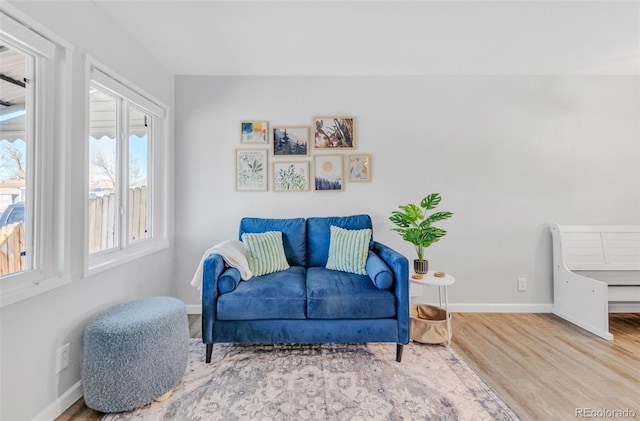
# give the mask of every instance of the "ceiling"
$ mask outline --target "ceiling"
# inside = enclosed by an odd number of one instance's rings
[[[477,0],[461,1],[405,0],[365,1],[294,0],[282,1],[263,0],[245,1],[108,0],[91,2],[119,27],[151,54],[171,73],[177,75],[595,75],[640,75],[640,0],[633,1]],[[25,89],[21,83],[26,75],[24,56],[0,45],[0,99],[0,117],[7,117],[14,111],[24,109]],[[24,115],[0,121],[0,137],[10,141],[24,137]],[[110,133],[112,113],[105,112],[95,103],[96,136]],[[82,6],[83,2],[64,2],[72,13],[74,5]],[[145,131],[142,122],[136,126]]]
[[[546,0],[524,1],[456,1],[404,0],[386,1],[310,1],[300,0],[278,1],[195,1],[94,1],[97,6],[149,52],[173,75],[457,75],[640,74],[640,3],[636,1],[560,1]]]

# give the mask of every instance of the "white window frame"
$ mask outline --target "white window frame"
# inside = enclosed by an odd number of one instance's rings
[[[152,253],[168,248],[166,216],[167,212],[167,184],[166,180],[167,156],[166,149],[168,134],[168,107],[91,57],[86,57],[86,124],[85,141],[86,145],[85,182],[84,186],[85,196],[85,224],[85,244],[84,248],[85,260],[84,275],[88,276],[131,261]],[[152,117],[150,137],[152,141],[149,147],[148,177],[149,181],[148,204],[151,208],[149,215],[151,219],[151,237],[133,242],[128,241],[128,209],[127,196],[128,178],[124,177],[123,165],[128,168],[128,150],[120,149],[119,162],[116,166],[121,169],[118,173],[120,182],[116,194],[119,211],[117,221],[119,235],[118,245],[113,248],[90,253],[89,246],[89,175],[90,161],[88,141],[90,134],[90,103],[89,94],[91,85],[97,85],[106,92],[130,101],[136,107]]]
[[[27,125],[24,130],[31,133],[27,151],[27,203],[29,210],[25,224],[28,229],[26,236],[28,258],[31,264],[29,269],[0,277],[0,307],[7,306],[66,284],[70,282],[70,277],[65,271],[68,247],[65,235],[65,219],[62,212],[66,189],[64,179],[64,148],[62,144],[69,122],[66,116],[69,106],[68,98],[64,93],[64,87],[69,85],[69,79],[65,76],[70,68],[68,59],[69,47],[58,40],[54,42],[36,32],[31,25],[26,25],[12,18],[4,10],[0,10],[2,25],[0,29],[4,43],[34,57],[33,81],[27,92],[31,100],[27,114]]]

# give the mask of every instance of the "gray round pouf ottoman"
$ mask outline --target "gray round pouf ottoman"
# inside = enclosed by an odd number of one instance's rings
[[[85,401],[87,406],[98,411],[107,413],[127,411],[144,405],[168,392],[179,383],[185,372],[188,360],[189,330],[185,304],[176,298],[168,297],[149,297],[117,305],[97,315],[87,326],[84,333],[84,343],[81,374]]]

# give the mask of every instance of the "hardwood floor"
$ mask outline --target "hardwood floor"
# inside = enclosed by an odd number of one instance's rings
[[[523,420],[565,420],[576,419],[576,408],[589,408],[593,410],[635,410],[635,419],[640,419],[640,314],[610,314],[610,328],[616,339],[612,342],[601,339],[551,314],[513,313],[455,313],[453,317],[453,349],[473,368],[478,375],[498,393]],[[100,420],[103,414],[89,409],[81,399],[59,417],[56,421],[89,421]],[[190,316],[191,337],[200,337],[200,317]]]
[[[640,314],[610,314],[610,326],[616,340],[612,342],[601,339],[552,314],[477,314],[459,313],[453,315],[454,340],[452,346],[475,371],[525,420],[563,420],[576,419],[576,408],[620,410],[635,409],[636,419],[640,418]]]

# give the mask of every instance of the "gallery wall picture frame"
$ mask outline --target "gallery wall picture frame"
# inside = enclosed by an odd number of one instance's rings
[[[236,164],[235,169],[236,191],[267,191],[268,187],[267,181],[267,149],[236,149]]]
[[[309,191],[309,161],[279,161],[272,163],[273,167],[273,173],[272,177],[273,181],[273,192],[282,192]]]
[[[246,144],[261,144],[266,145],[269,143],[268,134],[268,121],[252,120],[242,120],[241,123],[241,143]]]
[[[355,149],[356,145],[355,134],[355,118],[346,116],[330,116],[326,117],[313,117],[314,143],[314,149]]]
[[[371,181],[371,154],[348,154],[347,157],[347,161],[348,181],[353,182],[367,182]]]
[[[343,162],[343,155],[314,155],[313,159],[314,163],[314,171],[315,191],[343,191],[344,187]]]
[[[272,156],[309,156],[309,138],[310,128],[307,126],[273,126],[270,131],[271,132],[272,152]]]

